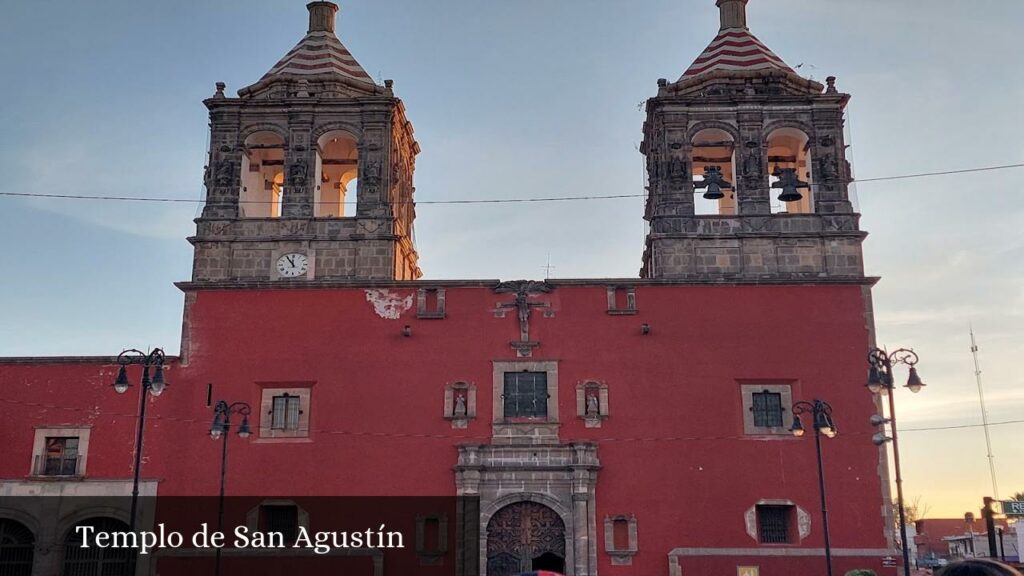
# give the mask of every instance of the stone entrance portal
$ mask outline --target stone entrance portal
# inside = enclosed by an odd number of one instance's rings
[[[566,535],[564,522],[554,510],[537,502],[518,502],[504,507],[491,518],[487,527],[487,576],[510,576],[524,571],[545,569],[561,573],[565,572]]]
[[[595,444],[577,443],[537,445],[463,445],[459,447],[459,458],[455,470],[457,495],[478,497],[480,509],[479,560],[480,576],[504,576],[525,571],[546,569],[571,576],[597,576],[597,531],[595,513],[595,488],[600,465]]]

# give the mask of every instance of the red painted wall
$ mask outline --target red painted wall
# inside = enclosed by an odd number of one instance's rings
[[[840,435],[823,443],[834,549],[884,549],[879,451],[870,441],[874,401],[863,385],[869,339],[862,287],[841,285],[774,286],[638,285],[636,315],[608,316],[605,284],[588,285],[564,285],[533,299],[552,303],[554,318],[534,310],[530,320],[530,338],[541,342],[533,360],[558,360],[560,439],[595,441],[602,466],[597,485],[599,568],[602,574],[667,574],[667,554],[674,548],[762,548],[745,533],[743,514],[760,499],[790,499],[812,514],[811,535],[796,548],[823,547],[813,437],[744,438],[739,381],[792,382],[794,400],[824,399],[832,404]],[[513,299],[484,287],[447,287],[447,317],[441,320],[416,319],[415,306],[396,321],[380,318],[359,288],[200,291],[189,312],[188,366],[172,366],[168,391],[151,402],[143,477],[160,479],[160,495],[217,494],[220,444],[208,439],[207,383],[213,383],[214,399],[260,404],[260,383],[313,382],[309,441],[281,443],[231,436],[228,493],[254,495],[450,495],[456,492],[453,471],[458,443],[487,443],[491,433],[492,361],[516,358],[508,343],[519,336],[515,312],[495,318],[495,304]],[[22,478],[30,467],[33,425],[93,424],[88,473],[93,478],[129,478],[137,394],[113,394],[114,367],[85,364],[0,364],[2,478]],[[735,574],[736,565],[761,565],[761,575],[820,574],[822,558],[687,556],[680,559],[684,574]],[[603,517],[620,514],[637,516],[639,549],[632,566],[612,566],[604,552]],[[479,413],[466,430],[453,430],[442,414],[444,384],[460,380],[477,384]],[[599,429],[587,429],[575,415],[575,385],[591,378],[609,384],[610,416]],[[863,566],[881,571],[878,558],[837,558],[837,573]],[[412,326],[412,337],[401,336],[404,325]],[[650,324],[651,334],[641,335],[641,323]],[[404,297],[415,290],[395,288]]]

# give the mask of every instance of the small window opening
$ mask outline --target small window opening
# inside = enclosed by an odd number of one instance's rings
[[[758,427],[779,427],[783,426],[783,417],[782,394],[766,391],[751,394],[752,402],[751,410],[753,411],[754,425]]]
[[[512,372],[504,374],[504,392],[503,396],[504,414],[505,418],[526,417],[546,417],[548,413],[547,406],[548,399],[547,384],[547,372]]]
[[[298,430],[301,411],[301,397],[287,394],[278,396],[274,396],[272,401],[271,420],[271,430],[286,430],[293,431]]]
[[[45,444],[45,452],[37,469],[38,475],[53,476],[73,476],[77,474],[80,457],[79,450],[79,437],[46,437]]]
[[[793,506],[785,505],[758,505],[756,511],[757,515],[759,539],[761,543],[772,544],[789,543],[791,539],[791,519]]]
[[[260,506],[260,530],[263,532],[276,532],[281,534],[285,543],[294,543],[298,535],[299,520],[298,519],[298,507],[294,505],[280,504],[282,505],[264,505]]]

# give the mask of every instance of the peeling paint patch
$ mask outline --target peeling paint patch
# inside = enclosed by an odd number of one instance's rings
[[[410,294],[404,298],[397,293],[394,293],[386,289],[366,289],[366,300],[372,304],[376,314],[382,318],[389,319],[399,319],[402,313],[410,309],[413,302],[413,296]]]

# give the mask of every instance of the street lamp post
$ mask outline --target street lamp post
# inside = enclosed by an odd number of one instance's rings
[[[116,361],[120,365],[117,377],[113,386],[116,392],[120,394],[126,393],[131,385],[127,373],[127,366],[136,364],[143,366],[140,390],[137,430],[134,451],[134,472],[129,525],[129,532],[135,531],[142,457],[147,395],[158,396],[163,392],[167,384],[164,378],[164,365],[165,355],[162,349],[157,348],[148,353],[133,349],[124,350],[118,356]],[[154,371],[152,379],[149,372],[152,367]]]
[[[210,432],[211,438],[215,440],[222,439],[222,446],[220,480],[218,507],[218,532],[223,533],[225,488],[228,438],[231,425],[230,418],[234,413],[242,416],[242,421],[237,432],[240,438],[247,438],[251,432],[248,418],[251,413],[251,408],[249,404],[244,402],[237,402],[229,404],[221,399],[214,407],[214,417]],[[222,546],[217,546],[215,553],[215,576],[221,576],[221,566]]]
[[[129,365],[142,365],[143,369],[140,385],[139,403],[134,451],[133,484],[132,489],[129,520],[129,532],[135,532],[144,437],[147,396],[158,397],[168,385],[164,378],[164,367],[165,355],[162,349],[157,348],[148,353],[135,349],[128,349],[121,352],[115,361],[119,364],[118,374],[113,385],[114,390],[119,394],[125,394],[131,386],[126,370]],[[131,555],[129,561],[129,573],[134,573],[137,560],[136,555]],[[149,375],[153,367],[153,376]]]
[[[827,572],[827,576],[833,576],[830,539],[821,443],[822,434],[829,438],[834,438],[837,434],[837,429],[832,418],[832,409],[829,403],[816,399],[812,402],[800,401],[793,404],[793,422],[790,430],[794,436],[801,437],[804,433],[804,428],[800,416],[807,413],[812,417],[815,439],[820,500]]]
[[[918,374],[916,367],[920,357],[912,350],[901,348],[889,353],[881,349],[875,348],[868,353],[869,375],[866,386],[871,393],[888,395],[889,419],[874,415],[870,422],[877,427],[888,424],[891,436],[887,436],[882,432],[876,433],[871,440],[879,446],[892,441],[896,481],[901,542],[904,570],[904,576],[910,576],[909,549],[906,522],[895,411],[893,365],[904,364],[909,367],[909,375],[905,387],[913,393],[917,393],[925,386]]]

